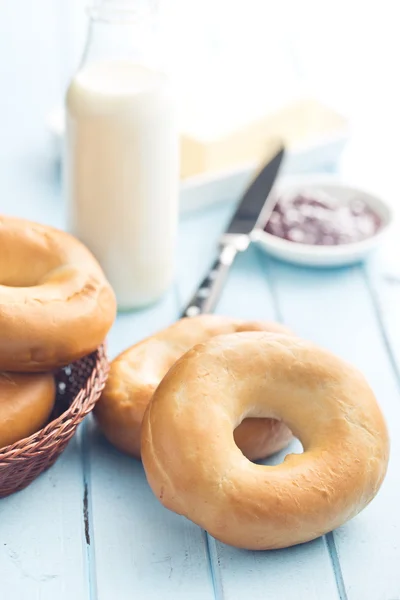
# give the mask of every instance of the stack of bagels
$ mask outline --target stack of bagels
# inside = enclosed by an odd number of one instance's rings
[[[221,541],[242,548],[259,550],[285,547],[313,539],[341,525],[362,510],[373,499],[382,484],[388,464],[389,442],[385,422],[374,396],[363,376],[352,366],[323,349],[300,339],[279,324],[205,315],[181,320],[125,351],[113,361],[106,386],[94,414],[106,437],[121,451],[141,459],[151,488],[163,506],[187,517]],[[55,370],[90,354],[103,342],[116,316],[115,296],[95,258],[83,245],[67,233],[21,219],[2,217],[0,221],[0,448],[4,448],[39,430],[51,417],[56,397]],[[288,454],[282,464],[271,466],[254,463],[286,447],[294,435],[303,443],[303,454]]]
[[[221,541],[237,547],[258,550],[286,547],[311,540],[339,526],[362,510],[374,497],[382,484],[388,464],[389,442],[385,422],[375,398],[363,376],[353,367],[325,350],[299,338],[278,324],[239,320],[209,315],[183,319],[126,350],[113,361],[106,386],[94,413],[100,427],[110,442],[123,452],[142,459],[147,479],[156,497],[167,508],[190,519]],[[287,446],[293,435],[300,440],[305,451],[301,454],[288,454],[281,465],[271,466],[253,463]]]
[[[100,267],[90,252],[76,239],[64,232],[22,219],[2,216],[0,220],[0,449],[10,445],[36,432],[47,423],[53,411],[56,395],[55,370],[68,365],[94,351],[104,340],[115,318],[116,306],[114,294]]]

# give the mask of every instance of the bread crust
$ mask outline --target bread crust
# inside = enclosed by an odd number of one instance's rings
[[[336,528],[359,513],[376,495],[386,474],[389,452],[389,439],[384,419],[374,396],[364,378],[356,369],[330,353],[308,342],[285,335],[251,332],[219,336],[196,346],[175,363],[158,387],[146,412],[143,423],[141,452],[146,475],[153,492],[164,506],[192,520],[222,542],[242,548],[258,550],[286,547],[311,540]],[[233,439],[233,430],[245,417],[281,418],[303,445],[304,453],[287,455],[282,465],[266,466],[250,463],[238,449]]]
[[[115,318],[116,312],[115,296],[98,263],[86,247],[69,234],[50,227],[11,217],[0,217],[0,369],[6,371],[30,372],[47,371],[73,362],[95,350],[104,340]]]
[[[0,372],[0,449],[27,437],[41,429],[47,422],[51,414],[55,402],[56,390],[55,381],[52,374],[25,374]]]
[[[112,363],[107,383],[101,397],[94,410],[95,417],[108,440],[122,452],[140,458],[140,439],[143,416],[153,393],[164,376],[177,360],[194,345],[220,334],[242,331],[277,331],[283,333],[289,333],[288,329],[277,323],[258,321],[248,321],[213,315],[201,315],[193,318],[184,318],[121,353]],[[233,434],[237,443],[246,456],[253,460],[264,458],[284,448],[292,438],[290,431],[280,421],[269,419],[246,419]]]

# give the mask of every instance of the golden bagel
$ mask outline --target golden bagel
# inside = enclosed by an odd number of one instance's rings
[[[176,361],[193,346],[220,334],[242,331],[272,331],[288,333],[287,329],[276,323],[242,320],[212,315],[201,315],[193,318],[184,318],[165,329],[124,351],[112,362],[107,383],[102,395],[94,410],[95,417],[108,440],[120,450],[136,457],[140,457],[140,438],[143,416],[152,395],[163,377]],[[280,421],[269,419],[246,419],[235,432],[236,443],[246,456],[253,460],[263,458],[280,450],[287,445],[292,436],[289,430]]]
[[[54,377],[50,374],[31,374],[9,373],[0,373],[0,448],[10,445],[40,430],[48,421],[55,402],[56,389]]]
[[[51,370],[68,364],[95,350],[103,341],[115,318],[116,306],[114,294],[100,267],[90,252],[78,241],[67,233],[22,219],[0,216],[0,369],[6,371],[30,372]]]
[[[282,335],[253,332],[219,336],[196,346],[176,362],[157,389],[144,418],[141,449],[144,468],[152,491],[165,507],[185,516],[223,542],[237,547],[258,550],[286,547],[311,540],[336,528],[361,511],[376,495],[384,478],[388,464],[389,444],[386,426],[374,396],[362,375],[354,368],[330,353],[308,342]],[[233,431],[247,417],[282,419],[303,445],[304,453],[288,455],[282,464],[275,466],[257,465],[246,459],[234,442]]]

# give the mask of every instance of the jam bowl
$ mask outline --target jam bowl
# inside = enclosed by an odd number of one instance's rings
[[[253,241],[269,254],[281,260],[301,265],[318,267],[343,266],[362,261],[380,244],[393,222],[393,214],[390,204],[376,194],[352,186],[331,175],[304,175],[295,177],[283,177],[276,185],[273,191],[276,203],[264,230],[256,230],[253,235]]]

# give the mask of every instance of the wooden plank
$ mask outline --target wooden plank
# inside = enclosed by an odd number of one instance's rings
[[[228,221],[235,206],[228,204],[222,204],[211,207],[207,210],[181,216],[180,225],[180,232],[177,250],[178,255],[177,278],[178,299],[181,309],[189,301],[192,294],[214,258],[215,258],[216,246],[219,236],[224,226]]]
[[[149,600],[162,598],[207,600],[214,598],[209,564],[203,533],[190,522],[164,509],[153,495],[147,483],[141,463],[134,459],[122,455],[110,446],[92,423],[89,429],[90,451],[89,470],[88,474],[95,562],[94,574],[98,600],[144,598]],[[110,339],[112,355],[175,320],[179,311],[173,289],[162,302],[146,310],[119,317]]]
[[[83,486],[80,451],[76,436],[71,442],[64,454],[54,466],[24,490],[0,501],[0,546],[1,598],[13,600],[55,600],[69,600],[73,598],[77,600],[86,600],[88,596],[88,585],[83,510]]]
[[[58,12],[52,0],[42,0],[38,3],[24,6],[24,14],[21,18],[21,7],[9,0],[2,3],[0,26],[0,44],[2,93],[0,97],[0,121],[3,142],[0,147],[0,212],[18,215],[59,226],[62,221],[58,170],[49,158],[45,120],[47,111],[59,100],[61,91],[59,29]],[[77,435],[57,463],[25,490],[0,501],[0,572],[2,577],[1,598],[16,600],[38,599],[45,600],[86,600],[89,596],[87,548],[84,531],[84,487],[80,441]]]
[[[296,598],[321,599],[321,589],[324,594],[324,600],[336,600],[338,596],[331,563],[325,540],[321,539],[294,549],[261,553],[241,551],[215,541],[211,536],[207,537],[216,598],[224,598],[228,600],[241,600],[251,593],[252,600],[274,599],[294,597],[292,590],[296,590]],[[278,314],[268,281],[263,272],[262,257],[256,248],[251,248],[245,253],[238,256],[230,274],[216,312],[222,314],[251,319],[274,319]],[[182,249],[183,261],[180,265],[179,297],[186,301],[214,256],[218,235],[229,218],[233,207],[219,206],[185,221],[182,234]],[[269,464],[283,461],[284,452],[269,460]],[[299,443],[294,443],[289,451],[299,451]]]
[[[378,496],[358,517],[334,532],[330,546],[339,586],[350,600],[385,600],[400,598],[400,548],[398,542],[400,519],[398,508],[400,501],[400,408],[398,383],[390,361],[363,270],[359,267],[326,271],[310,270],[285,266],[264,257],[264,268],[271,281],[285,322],[301,335],[326,347],[354,364],[364,372],[376,394],[387,419],[392,442],[390,466],[386,479]]]
[[[167,326],[176,319],[178,310],[177,299],[177,293],[174,285],[158,303],[148,308],[123,314],[119,314],[107,339],[109,358],[114,358],[118,353],[144,338]]]
[[[222,597],[228,600],[243,600],[246,596],[246,589],[252,599],[259,600],[270,598],[274,600],[290,598],[313,600],[338,600],[338,592],[325,538],[321,538],[310,543],[297,546],[292,548],[266,552],[251,552],[234,549],[210,539],[211,554],[218,567],[220,586],[223,591]],[[296,439],[287,450],[279,453],[267,460],[262,461],[266,464],[273,465],[281,463],[287,452],[301,452],[301,445]]]
[[[381,251],[365,266],[365,274],[367,283],[372,297],[376,312],[377,319],[379,320],[391,358],[398,377],[400,373],[400,263],[400,229],[396,228]]]
[[[92,423],[89,430],[90,447],[89,474],[95,562],[94,576],[99,600],[108,600],[111,596],[123,600],[138,597],[157,600],[161,597],[177,599],[211,600],[214,596],[207,546],[203,532],[192,523],[164,509],[153,495],[148,485],[140,462],[122,455],[110,446]],[[161,302],[147,309],[119,316],[109,338],[109,355],[114,356],[123,349],[173,322],[178,317],[180,305],[176,289],[172,289]],[[183,227],[178,244],[178,257],[183,258],[187,231]],[[182,266],[180,261],[177,270]]]
[[[260,266],[257,248],[251,247],[244,253],[238,255],[227,281],[215,313],[252,320],[254,319],[273,320],[277,320],[277,309],[268,282],[265,277]]]
[[[160,598],[206,600],[214,598],[206,550],[200,530],[190,522],[164,509],[153,495],[148,485],[140,462],[120,454],[115,450],[93,429],[90,433],[90,454],[92,510],[96,564],[97,596],[99,600],[140,598],[159,600]]]

